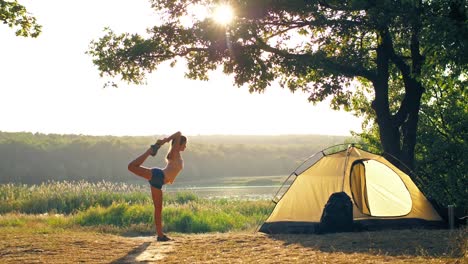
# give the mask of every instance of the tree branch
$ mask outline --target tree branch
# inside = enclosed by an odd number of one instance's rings
[[[406,64],[404,60],[400,56],[396,54],[394,48],[392,38],[387,27],[383,31],[383,40],[386,44],[383,46],[386,50],[386,52],[390,55],[390,59],[400,71],[402,74],[405,90],[405,94],[398,111],[392,117],[393,121],[397,126],[401,126],[406,120],[411,110],[419,104],[414,104],[414,100],[416,100],[418,95],[418,88],[422,89],[421,88],[419,83],[412,77],[411,70],[410,66]],[[420,87],[413,87],[418,86]]]
[[[358,11],[365,10],[371,7],[372,6],[371,1],[365,1],[366,3],[361,6],[351,7],[346,7],[342,5],[341,6],[335,5],[333,5],[329,3],[328,4],[326,0],[321,0],[323,1],[318,1],[319,4],[326,8],[336,11]],[[336,4],[336,0],[335,3],[333,4]]]
[[[431,122],[432,126],[437,132],[448,140],[450,140],[451,137],[446,133],[442,131],[434,120],[429,115],[424,112],[424,110],[419,111],[426,117],[430,124]]]
[[[319,21],[315,20],[297,21],[294,20],[285,22],[283,21],[279,22],[259,23],[259,25],[266,26],[270,25],[273,26],[282,26],[294,28],[303,27],[316,27],[333,26],[339,24],[340,26],[355,27],[361,27],[365,25],[367,25],[361,21],[348,20],[344,19],[326,19],[328,20]]]
[[[256,43],[260,49],[286,58],[297,60],[302,60],[306,59],[310,64],[312,66],[331,71],[336,72],[342,72],[349,77],[362,77],[372,81],[376,78],[375,74],[367,70],[362,67],[343,65],[335,62],[321,53],[307,54],[292,54],[283,50],[276,48],[272,47],[264,42],[261,38],[255,36]]]
[[[155,55],[151,54],[145,54],[139,56],[141,57],[161,60],[166,60],[171,59],[175,57],[183,57],[192,52],[208,52],[208,48],[197,48],[191,47],[193,48],[186,48],[185,51],[177,52],[172,52],[169,54],[160,55],[160,54]]]

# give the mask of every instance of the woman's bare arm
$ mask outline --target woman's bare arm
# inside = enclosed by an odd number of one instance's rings
[[[180,130],[169,137],[168,140],[174,140],[173,144],[171,144],[171,146],[167,156],[168,159],[177,158],[177,156],[178,154],[180,158],[180,144],[181,134]]]
[[[182,135],[180,131],[177,131],[177,132],[168,137],[163,139],[164,143],[170,142],[171,140],[179,138],[180,141],[180,136]]]

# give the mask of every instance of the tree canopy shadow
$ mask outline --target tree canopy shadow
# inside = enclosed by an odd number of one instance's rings
[[[458,257],[463,256],[467,243],[467,229],[461,229],[453,231],[445,230],[435,230],[412,229],[408,230],[391,230],[367,232],[354,232],[323,234],[282,234],[270,235],[270,239],[281,240],[286,245],[295,244],[299,244],[305,247],[324,252],[363,253],[381,255],[400,256],[404,255],[408,256],[427,256],[440,257],[449,256]]]

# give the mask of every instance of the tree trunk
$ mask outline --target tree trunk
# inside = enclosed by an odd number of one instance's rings
[[[421,28],[421,12],[422,1],[420,0],[415,5],[414,17],[411,28],[411,43],[410,41],[411,59],[412,66],[411,68],[399,58],[394,57],[396,65],[402,73],[406,92],[405,99],[400,108],[406,108],[406,117],[402,127],[403,136],[401,161],[405,163],[410,169],[414,169],[415,163],[415,149],[421,99],[424,90],[420,81],[417,79],[421,77],[421,71],[424,60],[424,58],[420,53],[420,47],[419,36]]]
[[[387,29],[383,28],[380,32],[380,42],[376,50],[377,76],[373,81],[375,96],[372,106],[376,114],[381,143],[387,159],[404,171],[408,172],[414,168],[414,153],[415,149],[421,97],[424,90],[420,81],[417,80],[415,76],[420,76],[421,72],[421,67],[423,59],[419,52],[418,30],[415,26],[411,41],[412,69],[408,66],[402,58],[395,54],[391,37]],[[403,78],[405,94],[397,113],[391,114],[389,106],[389,63],[394,63],[401,73]]]
[[[413,80],[409,91],[406,96],[408,97],[408,101],[409,107],[406,119],[401,126],[403,135],[402,140],[402,152],[399,158],[410,170],[414,169],[415,163],[415,157],[414,157],[417,134],[417,130],[419,118],[419,113],[421,101],[423,90],[420,83],[414,80]]]
[[[379,128],[380,140],[384,151],[387,155],[386,156],[391,162],[397,165],[392,157],[399,159],[401,158],[400,140],[401,136],[399,128],[392,119],[389,106],[389,96],[388,92],[389,88],[389,66],[391,54],[388,51],[388,47],[384,46],[389,44],[382,40],[376,50],[377,54],[376,63],[377,61],[377,75],[373,82],[375,94],[375,98],[372,103],[372,107],[376,114],[376,121]]]

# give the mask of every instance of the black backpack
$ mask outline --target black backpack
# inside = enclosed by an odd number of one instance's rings
[[[338,192],[332,194],[329,199],[325,206],[321,217],[318,232],[319,233],[348,232],[353,230],[353,205],[349,196],[344,192]]]

